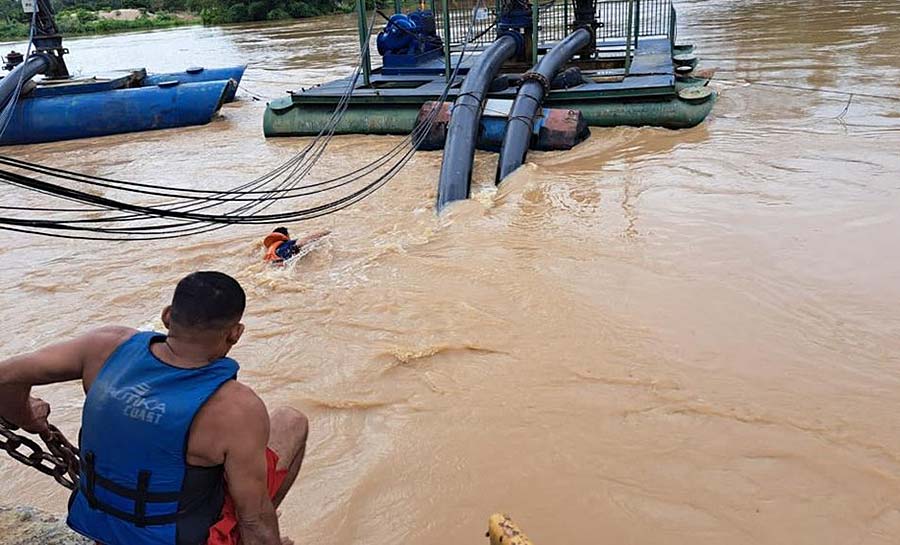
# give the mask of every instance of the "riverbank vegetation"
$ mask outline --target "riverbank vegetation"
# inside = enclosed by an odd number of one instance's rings
[[[309,17],[352,10],[353,0],[51,0],[57,14],[57,24],[64,35],[92,34],[171,27],[189,24],[222,24],[253,21],[278,20]],[[29,16],[22,11],[20,0],[0,0],[0,39],[20,39],[28,36]]]
[[[189,14],[175,14],[163,11],[157,13],[135,10],[130,10],[136,14],[121,16],[121,10],[93,11],[82,8],[68,9],[58,12],[56,18],[59,30],[65,35],[98,34],[136,30],[141,30],[171,27],[199,23],[199,18]],[[29,20],[22,21],[15,18],[6,18],[0,25],[0,39],[12,39],[27,38],[29,31]]]

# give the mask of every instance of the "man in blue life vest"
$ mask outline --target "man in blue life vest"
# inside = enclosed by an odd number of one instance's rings
[[[332,231],[327,230],[315,232],[299,240],[291,239],[287,228],[283,227],[278,227],[263,239],[263,246],[265,250],[263,260],[275,264],[282,264],[296,255],[300,253],[305,246],[329,234]]]
[[[98,329],[77,338],[0,362],[0,416],[31,433],[46,432],[49,404],[30,395],[31,386],[81,379],[86,394],[80,437],[81,470],[79,487],[70,499],[68,525],[77,532],[104,545],[278,545],[291,541],[280,537],[276,506],[283,500],[299,472],[305,451],[308,423],[304,414],[292,409],[279,409],[269,415],[258,395],[237,380],[238,364],[226,356],[245,330],[241,320],[245,306],[245,293],[236,280],[220,272],[195,272],[178,282],[171,305],[163,309],[162,318],[168,335],[115,326]]]

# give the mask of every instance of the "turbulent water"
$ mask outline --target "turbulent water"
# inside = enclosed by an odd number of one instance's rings
[[[246,380],[270,406],[291,405],[309,413],[312,425],[308,458],[296,487],[280,510],[283,528],[301,544],[483,544],[487,515],[498,510],[512,514],[538,544],[746,544],[897,543],[900,528],[900,102],[865,95],[900,96],[900,1],[678,1],[681,42],[694,42],[705,67],[717,67],[721,97],[709,121],[692,130],[593,129],[591,139],[570,152],[529,154],[529,163],[497,192],[490,183],[496,157],[478,154],[474,197],[438,219],[432,212],[441,155],[425,152],[375,196],[340,214],[293,226],[297,234],[326,227],[335,233],[290,267],[275,270],[259,263],[262,228],[236,227],[198,238],[148,243],[68,242],[5,232],[0,235],[3,341],[0,356],[8,356],[107,323],[152,328],[177,279],[195,269],[219,269],[237,276],[248,291],[247,335],[236,350]],[[280,26],[194,28],[68,41],[72,67],[84,73],[139,65],[159,71],[248,62],[245,89],[267,98],[349,73],[355,61],[355,19],[339,16]],[[224,108],[222,118],[205,127],[6,149],[5,154],[92,173],[183,186],[234,185],[270,168],[302,147],[303,139],[265,140],[260,132],[264,101],[242,100]],[[0,500],[63,510],[66,495],[50,480],[2,458]],[[389,150],[398,138],[340,137],[312,176],[342,173]],[[82,398],[76,385],[38,389],[54,406],[53,420],[74,437]],[[746,81],[854,92],[854,97],[752,84]],[[1,188],[3,203],[39,203],[10,188]]]

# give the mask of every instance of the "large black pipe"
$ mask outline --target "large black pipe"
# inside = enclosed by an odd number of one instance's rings
[[[23,84],[39,74],[45,73],[51,66],[51,59],[48,55],[42,54],[36,54],[31,56],[23,62],[17,66],[6,76],[0,82],[0,111],[6,106],[15,93],[21,79]]]
[[[439,213],[448,203],[469,198],[472,167],[483,102],[489,86],[496,76],[504,62],[515,54],[521,42],[511,35],[507,34],[500,36],[477,57],[465,78],[458,97],[453,106],[451,117],[448,125],[440,176],[437,199],[437,209]]]
[[[591,43],[592,35],[587,28],[579,28],[570,34],[547,53],[526,76],[519,88],[516,98],[510,110],[509,119],[501,148],[495,182],[499,184],[503,179],[519,167],[524,161],[531,142],[534,119],[540,109],[545,94],[548,90],[549,84],[565,63]]]

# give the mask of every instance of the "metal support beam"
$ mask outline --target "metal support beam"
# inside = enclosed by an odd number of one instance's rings
[[[449,0],[442,0],[442,4],[443,30],[444,34],[443,38],[444,46],[445,74],[446,81],[449,82],[451,78],[451,45],[450,47],[451,37],[450,15],[449,6]]]
[[[368,23],[366,15],[366,0],[357,0],[358,27],[360,46],[360,50],[362,58],[363,78],[364,84],[367,88],[370,84],[371,64],[370,52],[368,46]]]
[[[536,64],[538,60],[538,45],[540,21],[540,11],[539,0],[532,0],[532,40],[531,63]]]
[[[637,47],[639,40],[640,33],[641,5],[641,0],[634,0],[634,40],[635,48]]]
[[[676,42],[677,34],[677,13],[674,6],[670,2],[669,9],[669,37],[671,45],[674,48]]]
[[[68,51],[62,44],[63,39],[58,29],[55,19],[55,13],[49,0],[36,0],[33,7],[37,10],[33,40],[35,52],[48,54],[54,60],[44,75],[49,79],[66,79],[70,77],[64,58]]]
[[[632,36],[633,28],[632,21],[634,10],[634,6],[635,0],[629,0],[628,5],[626,24],[627,29],[625,59],[625,75],[627,76],[630,70],[632,53]]]

